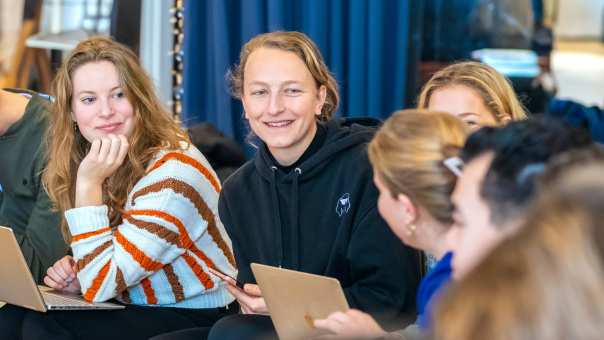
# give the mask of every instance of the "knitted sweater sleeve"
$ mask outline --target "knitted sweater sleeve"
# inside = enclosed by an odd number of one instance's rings
[[[71,245],[78,270],[78,276],[84,298],[90,301],[105,301],[117,296],[128,287],[141,283],[144,287],[146,278],[181,256],[190,243],[200,238],[202,233],[215,233],[218,196],[220,185],[214,173],[205,159],[201,160],[179,152],[166,153],[152,165],[145,176],[139,180],[130,193],[122,214],[122,223],[114,228],[109,227],[108,206],[89,206],[72,209],[65,212],[65,216],[72,235]],[[223,251],[225,256],[231,256],[228,245],[218,245]]]

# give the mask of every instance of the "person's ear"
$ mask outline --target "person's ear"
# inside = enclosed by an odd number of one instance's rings
[[[415,205],[407,195],[403,193],[399,193],[397,196],[397,201],[398,201],[404,215],[403,221],[406,225],[414,223],[418,217],[418,211]]]
[[[245,119],[249,119],[246,108],[247,107],[246,103],[246,99],[242,96],[241,97],[241,101],[243,108],[243,115]]]
[[[318,90],[317,96],[318,98],[318,102],[315,109],[315,115],[320,116],[322,112],[322,109],[326,101],[327,89],[325,85],[321,85]]]

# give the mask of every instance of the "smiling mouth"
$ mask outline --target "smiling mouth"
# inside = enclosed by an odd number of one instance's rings
[[[118,129],[122,124],[123,123],[112,123],[114,124],[109,124],[101,126],[98,126],[97,129],[107,132],[112,132]]]
[[[267,126],[271,128],[279,128],[286,127],[290,125],[295,121],[293,120],[280,120],[282,121],[265,122],[263,123]]]

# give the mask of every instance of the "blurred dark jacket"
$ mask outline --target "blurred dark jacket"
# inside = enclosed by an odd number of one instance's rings
[[[223,182],[246,161],[243,149],[235,140],[228,137],[223,134],[210,123],[200,123],[189,128],[188,132],[192,142],[203,154],[210,163],[217,174],[221,182]]]

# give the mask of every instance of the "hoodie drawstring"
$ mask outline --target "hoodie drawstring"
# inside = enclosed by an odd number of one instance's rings
[[[300,237],[299,226],[299,219],[298,221],[299,213],[299,199],[298,194],[299,182],[299,178],[303,171],[299,168],[297,166],[294,170],[294,176],[292,186],[292,202],[290,210],[291,211],[290,215],[292,226],[291,225],[292,245],[292,265],[293,269],[299,269],[299,257],[300,259],[299,250]]]
[[[271,166],[271,175],[270,179],[271,189],[271,197],[272,201],[274,222],[273,222],[275,229],[275,236],[277,252],[277,265],[282,268],[283,256],[282,236],[281,223],[281,219],[279,205],[279,201],[277,196],[276,181],[276,171],[278,170],[276,166]]]

